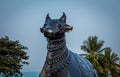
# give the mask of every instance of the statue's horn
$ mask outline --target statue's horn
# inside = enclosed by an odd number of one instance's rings
[[[46,17],[46,18],[45,22],[49,22],[51,19],[49,16],[49,12]]]
[[[62,21],[66,23],[66,16],[64,12],[63,13],[63,14],[60,19]]]

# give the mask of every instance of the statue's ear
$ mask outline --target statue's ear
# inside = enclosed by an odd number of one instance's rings
[[[47,22],[51,21],[51,18],[49,16],[49,12],[46,17],[45,23],[46,22]]]
[[[40,32],[43,33],[43,28],[40,28]]]
[[[67,32],[71,32],[73,28],[72,26],[66,24],[65,27],[65,31]]]
[[[64,12],[63,13],[63,14],[61,18],[59,19],[62,21],[66,23],[66,16]]]

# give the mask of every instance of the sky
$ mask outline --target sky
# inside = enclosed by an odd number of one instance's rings
[[[49,13],[51,18],[53,19],[57,19],[61,17],[64,11],[67,17],[67,24],[73,26],[73,31],[66,34],[67,47],[72,51],[79,54],[84,53],[80,48],[83,43],[83,41],[88,39],[89,36],[93,36],[95,35],[99,37],[97,38],[104,40],[105,42],[103,47],[111,47],[113,51],[114,52],[120,56],[120,0],[0,0],[0,38],[8,35],[11,40],[19,40],[19,42],[23,45],[28,47],[28,50],[26,51],[30,57],[28,61],[31,64],[23,66],[22,72],[23,71],[40,72],[43,66],[46,56],[47,50],[46,48],[47,44],[46,39],[40,31],[40,27],[42,27],[44,23],[47,13]]]

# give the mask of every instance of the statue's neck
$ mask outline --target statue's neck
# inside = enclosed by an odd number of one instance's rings
[[[47,39],[48,43],[47,47],[48,51],[49,52],[53,52],[57,51],[66,46],[66,42],[65,38],[63,38],[54,40]]]
[[[54,40],[47,39],[48,43],[47,50],[48,48],[47,58],[48,62],[51,62],[49,64],[55,63],[55,59],[56,61],[56,62],[62,59],[66,56],[67,56],[67,51],[66,42],[65,38],[63,38]]]
[[[66,69],[68,66],[71,60],[71,54],[68,50],[66,46],[66,43],[65,38],[61,38],[61,39],[52,40],[48,39],[47,42],[48,40],[48,46],[47,47],[48,51],[46,60],[46,64],[45,69],[47,70],[47,74],[51,76],[49,77],[57,77],[60,75],[58,73],[64,69]],[[56,76],[53,76],[54,75]]]

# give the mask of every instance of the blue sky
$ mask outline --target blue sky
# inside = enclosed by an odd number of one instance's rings
[[[30,57],[29,59],[30,65],[26,66],[21,70],[24,71],[35,71],[39,72],[41,69],[44,63],[47,51],[46,48],[47,43],[45,37],[41,34],[39,29],[43,26],[45,19],[47,13],[49,13],[51,17],[51,18],[56,19],[61,17],[63,12],[65,12],[67,17],[67,24],[73,26],[73,31],[69,33],[66,33],[67,45],[67,47],[71,50],[76,53],[83,53],[83,52],[80,48],[80,47],[83,43],[83,41],[87,39],[89,36],[96,35],[100,38],[98,39],[103,39],[105,42],[104,47],[111,47],[113,51],[119,55],[120,56],[120,7],[120,0],[42,0],[0,0],[0,37],[3,37],[7,35],[12,40],[19,40],[21,44],[22,44],[28,47],[28,48],[27,52]]]

